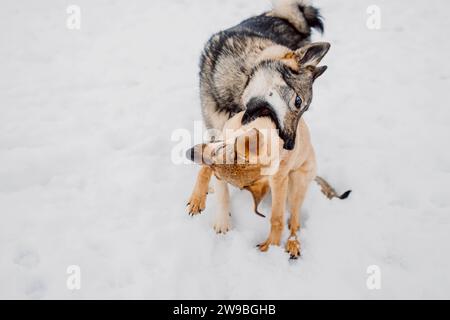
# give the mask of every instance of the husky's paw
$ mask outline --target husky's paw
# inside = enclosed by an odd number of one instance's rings
[[[216,220],[213,226],[213,228],[217,234],[225,234],[231,229],[231,225],[230,224],[229,219],[218,219],[220,220]]]
[[[290,258],[293,259],[297,259],[300,255],[300,244],[297,238],[298,237],[290,237],[287,242],[286,245],[286,253],[287,251],[290,255]]]
[[[189,215],[193,216],[199,214],[203,211],[205,210],[206,204],[206,193],[202,195],[197,193],[193,193],[187,205],[187,210]]]

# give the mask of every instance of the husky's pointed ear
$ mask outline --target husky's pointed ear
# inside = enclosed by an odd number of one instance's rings
[[[313,75],[313,79],[315,80],[319,77],[327,70],[327,66],[322,66],[314,68]]]
[[[300,67],[314,66],[315,68],[318,64],[326,54],[330,48],[330,44],[326,42],[316,42],[307,45],[295,51],[297,58]]]

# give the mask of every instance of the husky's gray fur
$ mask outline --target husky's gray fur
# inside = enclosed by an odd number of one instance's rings
[[[257,117],[270,116],[278,127],[280,136],[284,140],[284,149],[293,150],[296,130],[301,115],[308,109],[312,99],[312,84],[327,68],[316,66],[329,49],[329,43],[309,43],[312,28],[323,31],[323,24],[318,10],[302,0],[278,0],[271,11],[248,19],[236,26],[213,35],[205,46],[200,65],[200,89],[203,119],[207,128],[221,130],[226,120],[238,112],[246,110],[243,122],[248,122]]]

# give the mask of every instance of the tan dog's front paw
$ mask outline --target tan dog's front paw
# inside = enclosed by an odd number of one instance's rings
[[[286,245],[286,251],[290,254],[290,258],[293,259],[297,259],[300,255],[300,244],[297,238],[298,237],[290,237],[287,242]]]
[[[193,194],[190,199],[187,205],[187,208],[189,215],[193,216],[199,214],[204,210],[205,210],[206,204],[206,194],[203,195]]]
[[[231,228],[230,223],[227,221],[216,221],[213,226],[213,230],[214,229],[216,233],[221,234],[226,234]]]
[[[266,240],[266,241],[258,245],[257,246],[261,252],[265,252],[269,250],[270,245],[274,245],[279,246],[279,241],[275,241],[270,238]]]

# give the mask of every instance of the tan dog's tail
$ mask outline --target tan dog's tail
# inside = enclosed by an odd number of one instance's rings
[[[351,190],[345,191],[342,195],[338,195],[334,188],[325,180],[318,176],[314,179],[319,185],[321,188],[322,193],[329,199],[337,198],[342,200],[347,198],[350,194]]]

